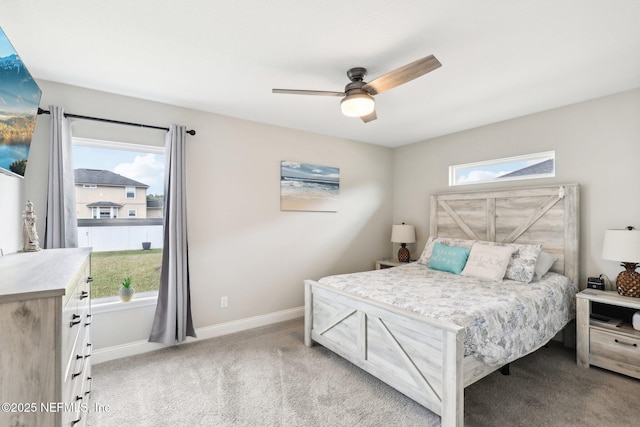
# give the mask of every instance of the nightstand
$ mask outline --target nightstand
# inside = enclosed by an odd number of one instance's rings
[[[640,310],[640,298],[626,297],[620,295],[614,291],[603,291],[588,289],[577,294],[576,318],[577,328],[577,364],[583,367],[596,366],[637,378],[640,378],[640,331],[635,331],[628,322],[630,314],[636,310]],[[622,324],[618,325],[591,318],[594,304],[605,308],[622,310]]]
[[[401,262],[394,260],[390,259],[386,259],[384,260],[377,260],[375,264],[376,264],[376,268],[377,270],[382,269],[400,266],[409,264],[405,262]]]

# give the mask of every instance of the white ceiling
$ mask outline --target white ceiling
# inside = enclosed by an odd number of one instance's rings
[[[3,1],[0,24],[34,77],[201,110],[244,119],[393,147],[638,87],[640,87],[640,0],[329,0],[315,1],[293,0],[186,0],[68,0],[60,2],[31,0]],[[378,120],[368,123],[341,115],[338,97],[271,94],[271,88],[282,88],[342,91],[348,82],[345,72],[356,65],[369,69],[367,81],[428,54],[434,54],[444,66],[413,81],[376,96]]]

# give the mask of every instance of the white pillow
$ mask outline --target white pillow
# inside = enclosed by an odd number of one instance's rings
[[[535,269],[535,275],[537,279],[542,278],[551,268],[554,263],[558,258],[555,256],[544,251],[541,251],[536,264]]]
[[[461,274],[464,276],[468,276],[488,279],[494,281],[501,281],[504,277],[508,265],[515,248],[508,246],[489,245],[480,243],[475,243],[472,247],[465,267]]]
[[[510,247],[514,249],[513,253],[505,274],[506,278],[526,283],[533,281],[536,263],[541,251],[541,245],[512,243],[482,242],[488,245],[492,245]]]

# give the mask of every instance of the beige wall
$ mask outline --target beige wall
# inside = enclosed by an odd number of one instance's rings
[[[640,181],[640,89],[631,91],[494,124],[405,146],[394,150],[393,170],[394,174],[394,224],[402,221],[417,225],[418,243],[413,246],[420,252],[428,236],[429,213],[428,196],[433,193],[556,183],[579,183],[581,187],[581,207],[580,286],[584,287],[587,276],[605,273],[614,281],[620,269],[616,262],[601,260],[602,240],[606,228],[622,228],[628,224],[640,228],[640,199],[637,188]],[[453,165],[551,150],[556,151],[556,177],[496,184],[479,184],[452,188],[448,187],[448,166]]]
[[[147,218],[162,218],[163,216],[163,208],[147,208]]]
[[[146,189],[141,187],[136,188],[135,193],[135,198],[131,199],[126,198],[125,191],[125,187],[111,186],[103,186],[99,185],[95,188],[85,188],[81,185],[76,185],[76,197],[77,215],[78,219],[92,219],[92,209],[86,205],[93,203],[103,201],[111,202],[123,206],[118,209],[118,218],[128,218],[128,209],[135,209],[137,212],[137,218],[147,218],[146,195]]]
[[[70,113],[165,126],[177,122],[197,131],[197,136],[187,136],[186,162],[192,302],[195,326],[199,328],[303,306],[303,279],[320,277],[327,274],[372,269],[375,261],[389,252],[390,242],[392,174],[392,149],[341,139],[316,135],[142,100],[44,81],[39,81],[43,92],[42,106],[61,105]],[[280,212],[280,163],[282,159],[338,167],[341,173],[340,210],[336,213],[302,212]],[[97,349],[148,338],[153,309],[141,308],[94,316],[94,340]],[[25,197],[33,198],[41,221],[46,191],[49,116],[40,116],[37,122],[25,182]],[[160,146],[164,145],[165,132],[77,120],[73,127],[73,136]],[[220,296],[228,296],[229,308],[220,309]],[[20,211],[14,201],[12,209]]]
[[[10,176],[0,173],[0,254],[7,254],[14,253],[21,249],[22,245],[22,236],[21,231],[22,223],[21,214],[24,209],[26,201],[23,194],[23,187],[24,179]]]

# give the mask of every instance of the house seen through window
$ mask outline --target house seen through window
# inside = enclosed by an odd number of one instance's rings
[[[163,238],[164,170],[164,151],[161,147],[73,138],[73,154],[76,197],[76,209],[78,221],[78,242],[80,247],[92,247],[91,264],[93,280],[92,299],[116,300],[123,281],[129,277],[136,296],[148,296],[157,294],[160,277]]]

